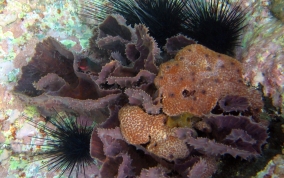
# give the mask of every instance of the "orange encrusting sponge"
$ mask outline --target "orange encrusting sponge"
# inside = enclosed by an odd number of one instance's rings
[[[251,106],[255,109],[262,108],[261,96],[255,89],[251,89],[243,83],[242,76],[242,64],[234,58],[213,51],[201,45],[193,44],[186,47],[179,51],[174,59],[161,65],[158,75],[155,79],[155,84],[159,90],[159,94],[162,98],[163,108],[164,113],[170,116],[176,116],[185,113],[189,113],[198,116],[209,114],[210,112],[216,105],[218,100],[227,95],[235,95],[247,97]]]

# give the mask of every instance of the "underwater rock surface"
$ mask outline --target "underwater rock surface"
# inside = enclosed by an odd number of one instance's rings
[[[14,11],[10,11],[12,2],[4,1],[0,8],[6,24],[0,27],[0,55],[2,72],[0,94],[3,99],[0,105],[1,124],[0,145],[0,175],[13,175],[18,173],[22,176],[55,176],[61,171],[40,173],[39,169],[40,163],[33,163],[28,166],[29,157],[33,152],[28,151],[22,158],[18,154],[27,150],[23,144],[35,143],[29,136],[36,134],[25,131],[29,129],[23,115],[45,122],[36,112],[38,107],[41,114],[47,115],[62,111],[75,113],[82,116],[84,121],[98,122],[92,134],[91,156],[96,159],[100,170],[96,167],[87,171],[87,175],[100,175],[104,177],[132,177],[136,176],[147,177],[192,177],[196,176],[205,177],[225,175],[239,176],[256,175],[274,155],[280,154],[283,134],[279,129],[283,119],[276,114],[283,105],[283,72],[282,53],[283,25],[271,17],[266,5],[267,1],[255,1],[246,0],[241,5],[250,9],[249,24],[245,30],[242,46],[237,58],[241,63],[236,60],[237,68],[244,72],[244,81],[255,86],[262,84],[264,88],[264,95],[268,98],[273,97],[272,101],[276,109],[269,110],[269,114],[262,111],[263,105],[259,91],[240,82],[241,93],[229,91],[232,86],[225,82],[223,86],[215,87],[214,97],[208,98],[202,95],[211,91],[180,92],[177,86],[175,93],[192,100],[201,98],[211,102],[200,103],[201,108],[210,103],[205,111],[196,109],[174,114],[165,113],[166,109],[165,104],[171,95],[164,95],[166,88],[162,91],[155,82],[160,72],[159,65],[171,60],[186,46],[197,42],[180,34],[168,39],[163,54],[144,25],[138,25],[133,28],[125,25],[125,21],[122,17],[115,15],[110,16],[91,33],[88,27],[80,24],[69,1],[61,1],[49,6],[50,1],[36,3],[17,1]],[[130,142],[122,129],[119,114],[125,107],[137,107],[146,117],[164,116],[159,120],[157,129],[143,128],[156,136],[146,142]],[[205,85],[212,86],[212,78],[222,74],[222,70],[201,70],[195,83],[207,81]],[[281,175],[281,161],[284,157],[278,156],[272,164],[268,164],[264,174],[260,173],[258,175]],[[171,153],[177,148],[171,143],[177,143],[185,150],[184,155]],[[223,74],[233,72],[236,80],[243,77],[233,67]],[[223,96],[215,91],[223,87],[229,92]],[[16,94],[9,91],[15,86]],[[194,101],[191,106],[199,108]],[[192,80],[192,77],[185,76],[186,80]],[[178,105],[169,109],[178,110]],[[163,152],[164,148],[169,146],[169,150]],[[224,167],[225,162],[232,167]],[[256,170],[252,165],[260,165]],[[88,47],[87,51],[79,51]],[[196,54],[205,58],[204,54]],[[173,68],[182,69],[173,65]],[[36,51],[31,50],[36,46]],[[21,80],[18,74],[22,74]],[[33,129],[38,133],[38,129]]]
[[[255,7],[255,10],[250,12],[249,19],[250,21],[247,26],[246,32],[244,35],[242,46],[243,44],[242,53],[240,59],[242,61],[244,68],[244,79],[251,84],[256,87],[260,85],[263,86],[263,95],[272,98],[272,104],[279,110],[283,112],[284,106],[283,94],[284,90],[284,75],[283,71],[284,67],[283,57],[284,45],[283,41],[284,23],[273,17],[273,16],[269,9],[269,1],[247,1],[246,5],[249,5],[246,7]]]
[[[270,7],[271,11],[275,17],[282,21],[283,23],[284,21],[284,2],[280,0],[272,0],[271,3]]]

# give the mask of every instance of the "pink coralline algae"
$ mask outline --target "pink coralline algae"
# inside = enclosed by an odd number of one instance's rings
[[[284,80],[284,63],[283,61],[284,55],[283,51],[284,47],[279,44],[273,43],[267,44],[265,40],[256,38],[254,43],[252,47],[245,53],[245,57],[243,58],[244,72],[244,76],[245,80],[251,82],[255,86],[261,84],[263,87],[263,92],[265,96],[272,98],[272,102],[274,106],[283,110],[284,106],[283,104]],[[274,34],[269,38],[274,42],[274,39],[283,39],[283,34],[279,33],[284,31],[283,27],[278,30],[273,30]]]
[[[244,37],[243,51],[242,55],[240,59],[244,67],[244,77],[245,81],[256,87],[261,84],[264,96],[268,97],[272,99],[272,103],[279,111],[283,113],[284,109],[284,59],[284,50],[283,35],[284,29],[283,22],[273,17],[274,13],[273,10],[269,11],[269,8],[276,7],[283,13],[283,10],[281,10],[281,2],[283,5],[283,1],[279,0],[278,3],[274,3],[278,0],[266,1],[253,1],[246,3],[242,3],[248,5],[248,7],[257,7],[251,14],[249,18],[250,23],[247,25],[246,34],[245,39]]]
[[[149,35],[146,27],[140,24],[133,27],[127,26],[123,17],[116,15],[109,15],[93,32],[93,36],[90,40],[90,49],[79,54],[69,51],[53,38],[49,37],[37,45],[35,54],[29,63],[22,68],[22,76],[14,90],[17,96],[28,104],[36,105],[44,114],[51,113],[55,110],[77,113],[98,123],[92,132],[90,154],[98,163],[99,173],[101,177],[201,177],[210,177],[218,168],[218,161],[222,155],[229,155],[247,160],[251,158],[260,156],[262,147],[268,137],[267,126],[263,125],[259,115],[263,106],[260,93],[244,84],[242,78],[242,66],[240,62],[230,57],[215,52],[197,44],[189,38],[179,35],[169,38],[162,52],[153,38]],[[169,124],[168,119],[179,124]],[[183,125],[186,121],[191,123]],[[162,63],[160,67],[156,65]]]

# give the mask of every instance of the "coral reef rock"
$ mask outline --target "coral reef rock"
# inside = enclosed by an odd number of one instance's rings
[[[270,9],[274,16],[283,22],[284,22],[284,1],[282,0],[272,0],[270,5]]]
[[[279,0],[251,1],[245,0],[243,2],[244,8],[254,8],[249,12],[251,13],[248,17],[249,22],[245,30],[241,49],[242,53],[238,59],[242,62],[244,70],[244,80],[257,88],[259,85],[263,86],[262,90],[265,97],[272,98],[272,103],[276,108],[272,109],[277,112],[277,110],[283,113],[284,109],[284,59],[284,26],[283,22],[272,16],[274,15],[279,18],[283,18],[284,10],[283,12],[284,0]]]
[[[279,178],[284,177],[284,156],[282,154],[278,154],[270,161],[268,163],[264,169],[262,171],[258,172],[255,178],[262,177],[268,177]]]

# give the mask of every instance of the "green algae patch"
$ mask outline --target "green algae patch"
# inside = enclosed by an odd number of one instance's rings
[[[284,47],[284,35],[281,35],[279,38],[275,39],[273,39],[273,43],[274,41],[275,43],[280,45]]]
[[[32,38],[32,35],[28,33],[25,33],[25,34],[17,38],[13,39],[12,43],[16,45],[23,45]]]
[[[25,108],[24,113],[25,116],[30,118],[36,116],[40,115],[39,114],[37,108],[34,106],[29,106]]]
[[[4,56],[3,60],[6,61],[11,61],[15,59],[16,55],[16,53],[14,52],[10,52],[9,54],[5,55]]]
[[[178,116],[174,116],[168,117],[166,125],[171,128],[176,127],[187,127],[192,128],[194,123],[198,121],[199,119],[200,121],[200,119],[189,113],[184,113]]]
[[[14,170],[23,169],[28,165],[28,161],[26,161],[26,160],[14,157],[11,157],[10,160],[10,170]]]
[[[71,40],[61,40],[60,42],[68,49],[69,49],[76,45],[76,42],[75,42]]]
[[[79,39],[81,45],[83,49],[86,49],[89,45],[89,40],[87,39]]]
[[[17,74],[18,75],[20,70],[18,69],[14,69],[7,74],[8,81],[9,83],[14,82],[16,82],[17,78]]]
[[[245,49],[247,47],[248,41],[250,41],[252,39],[253,33],[254,32],[247,32],[244,36],[241,44]]]

